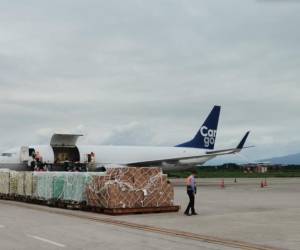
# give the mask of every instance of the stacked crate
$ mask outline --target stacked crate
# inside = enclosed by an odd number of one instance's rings
[[[108,169],[105,176],[93,176],[87,188],[87,202],[89,206],[104,208],[134,208],[157,207],[166,207],[174,205],[174,193],[172,185],[167,181],[167,175],[164,175],[159,168],[136,168],[133,167],[129,168],[114,168]]]
[[[25,195],[25,172],[17,172],[17,177],[16,175],[17,183],[17,190],[16,195],[20,197],[26,196]]]
[[[9,195],[12,196],[16,196],[18,191],[18,172],[14,171],[10,171],[9,174]]]
[[[64,183],[62,193],[62,198],[64,201],[68,201],[72,203],[80,203],[85,201],[86,200],[86,196],[85,194],[87,182],[89,181],[89,175],[90,174],[77,172],[78,173],[66,173],[63,175],[64,179]]]
[[[56,174],[53,178],[53,199],[59,201],[63,200],[64,196],[63,194],[64,194],[65,176],[62,174]]]
[[[35,199],[40,200],[51,201],[53,198],[53,178],[55,174],[56,173],[50,172],[34,172],[32,182],[32,188],[33,186],[32,193],[32,197]]]
[[[0,173],[0,195],[5,196],[9,195],[9,185],[10,177],[9,179],[10,174],[9,170],[1,170]]]
[[[32,196],[33,192],[33,173],[31,172],[24,172],[24,196],[30,198]]]
[[[85,173],[63,172],[30,172],[0,171],[0,196],[6,198],[38,202],[44,204],[48,204],[60,206],[77,206],[84,209],[86,203],[90,207],[94,207],[98,209],[126,209],[139,209],[156,208],[157,211],[163,210],[159,208],[165,208],[166,210],[170,207],[174,207],[174,191],[172,186],[169,182],[166,175],[163,174],[159,168],[139,168],[132,167],[128,168],[111,168],[103,173],[95,173],[89,172]]]
[[[68,203],[80,203],[86,201],[86,187],[90,179],[91,173],[71,172],[36,172],[33,174],[33,178],[32,185],[33,189],[32,193],[34,198],[39,200],[56,201]]]

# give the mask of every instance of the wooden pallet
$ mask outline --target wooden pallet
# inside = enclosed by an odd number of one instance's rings
[[[44,200],[27,196],[22,197],[14,195],[7,195],[1,194],[0,199],[8,200],[12,200],[42,205],[67,209],[78,210],[88,211],[97,213],[101,213],[111,215],[118,215],[137,214],[156,213],[177,212],[180,210],[180,206],[153,207],[130,208],[103,208],[97,207],[87,206],[85,202],[66,201]]]
[[[168,206],[166,207],[153,207],[135,208],[103,208],[101,212],[105,214],[112,215],[118,215],[137,214],[156,213],[176,212],[177,212],[180,210],[180,206]]]
[[[9,200],[10,199],[10,195],[8,194],[0,194],[0,199]]]

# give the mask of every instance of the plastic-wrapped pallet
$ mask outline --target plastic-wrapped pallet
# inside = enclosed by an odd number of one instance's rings
[[[0,170],[0,194],[4,195],[8,195],[9,193],[9,179],[10,181],[9,174],[9,170]]]
[[[10,174],[9,177],[9,194],[11,195],[15,195],[17,194],[18,184],[18,172],[14,171],[10,171],[9,174]]]
[[[52,200],[53,198],[53,181],[55,174],[55,172],[34,172],[33,175],[33,197],[37,199],[44,200]]]
[[[37,192],[38,180],[38,176],[36,172],[33,172],[32,175],[32,198],[37,198]]]
[[[101,173],[91,173],[69,172],[34,172],[32,178],[32,196],[37,199],[44,200],[59,200],[65,202],[73,201],[78,202],[82,202],[86,200],[86,185],[90,180],[92,174],[97,176],[104,175]]]
[[[86,173],[75,172],[71,173],[65,173],[64,176],[63,198],[64,201],[70,201],[81,202],[86,200],[86,186],[89,179],[89,175]]]
[[[37,176],[45,174],[48,175],[50,174],[52,178],[52,182],[53,186],[51,199],[58,200],[65,202],[81,202],[86,201],[86,187],[89,182],[93,176],[101,176],[105,174],[101,173],[93,173],[71,172],[54,172],[48,173],[50,172],[44,173],[42,172],[37,174]],[[39,181],[46,181],[42,178],[36,178],[36,180],[34,186],[39,186]],[[50,190],[49,184],[47,189]],[[51,181],[49,178],[49,182]],[[38,196],[41,197],[41,195]]]
[[[32,192],[33,186],[33,182],[32,184],[33,177],[33,173],[31,172],[25,172],[24,175],[24,195],[30,197],[28,196],[32,196],[33,190]]]
[[[24,196],[25,194],[25,189],[24,191],[25,185],[25,172],[17,172],[17,193],[15,193],[19,196]]]
[[[53,178],[53,199],[58,200],[63,200],[64,185],[65,181],[65,174],[63,173],[59,173],[59,172],[55,174]]]

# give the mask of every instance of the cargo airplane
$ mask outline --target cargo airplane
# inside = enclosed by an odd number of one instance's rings
[[[40,166],[53,170],[68,170],[76,168],[92,171],[103,168],[121,166],[128,166],[145,167],[158,166],[165,170],[180,170],[189,169],[196,165],[202,165],[207,161],[218,156],[237,153],[242,150],[249,134],[249,130],[245,135],[237,146],[238,147],[219,150],[214,149],[221,106],[214,106],[207,118],[192,140],[180,144],[172,147],[133,146],[114,146],[92,145],[77,145],[77,139],[83,135],[75,134],[53,134],[49,145],[42,145],[22,146],[3,152],[0,157],[0,168],[6,168],[16,170],[32,170]]]

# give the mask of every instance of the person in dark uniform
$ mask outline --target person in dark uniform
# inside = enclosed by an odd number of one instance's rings
[[[194,205],[195,199],[195,194],[197,193],[197,189],[195,179],[196,171],[193,171],[191,175],[186,179],[187,193],[189,197],[189,203],[184,213],[184,214],[188,216],[193,215],[197,215],[197,213],[195,211]],[[191,209],[191,213],[190,215],[190,211]]]

